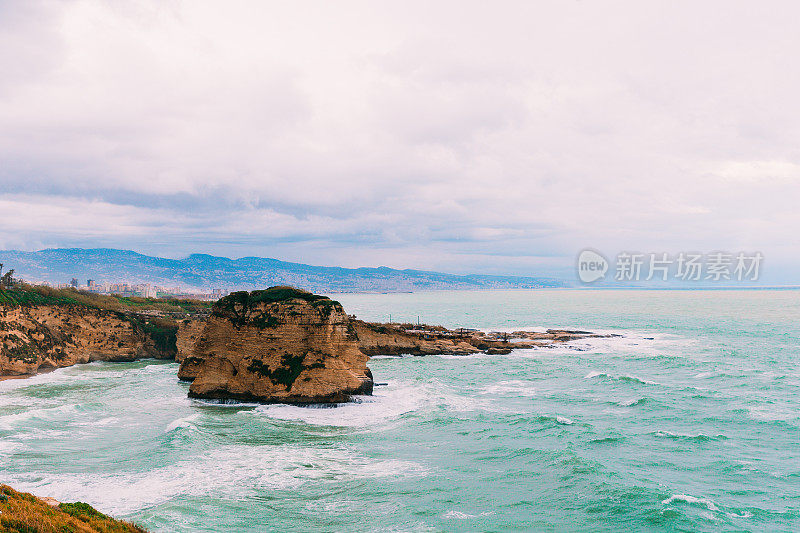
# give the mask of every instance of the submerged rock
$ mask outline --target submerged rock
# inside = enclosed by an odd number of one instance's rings
[[[271,403],[335,403],[349,401],[352,395],[371,394],[373,385],[372,375],[366,364],[368,357],[359,349],[357,333],[341,304],[328,298],[289,287],[273,287],[266,290],[247,292],[235,292],[216,303],[192,352],[182,362],[178,377],[192,381],[189,397],[211,399],[230,399]]]

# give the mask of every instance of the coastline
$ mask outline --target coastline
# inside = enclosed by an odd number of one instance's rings
[[[726,530],[796,530],[797,518],[780,512],[779,503],[792,501],[798,404],[792,392],[800,331],[796,293],[741,292],[724,298],[708,293],[663,293],[656,306],[652,294],[629,292],[531,293],[485,297],[475,294],[362,297],[344,305],[364,316],[392,308],[398,317],[438,310],[434,323],[473,323],[484,331],[514,332],[541,323],[624,336],[590,339],[543,348],[514,350],[506,356],[374,357],[369,364],[378,384],[373,394],[330,409],[274,404],[187,401],[187,386],[175,380],[175,364],[104,363],[32,382],[5,384],[0,399],[0,467],[11,486],[66,501],[80,498],[119,518],[136,520],[153,531],[247,531],[243,524],[263,524],[264,529],[406,530],[415,515],[421,529],[448,531],[497,529],[499,524],[518,524],[521,529],[590,530],[600,518],[611,528],[704,530],[713,522]],[[742,462],[765,451],[764,443],[751,435],[769,431],[772,454],[743,471]],[[775,488],[768,496],[758,491],[768,482]],[[743,384],[753,385],[744,397]]]

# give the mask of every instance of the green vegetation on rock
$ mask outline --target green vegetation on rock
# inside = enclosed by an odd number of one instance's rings
[[[140,332],[151,339],[155,348],[164,355],[177,355],[177,342],[178,322],[174,318],[154,316],[158,313],[190,313],[207,312],[213,303],[194,300],[157,299],[103,295],[72,289],[56,289],[44,286],[36,286],[25,284],[18,284],[12,288],[0,289],[0,305],[12,307],[57,306],[92,309],[114,313],[119,320],[128,321],[136,331]],[[6,349],[6,354],[9,358],[26,362],[35,362],[37,355],[36,347],[21,344],[13,349]],[[43,328],[39,333],[46,336],[50,333]]]
[[[246,370],[256,373],[269,379],[275,384],[280,384],[285,386],[289,391],[301,373],[305,370],[317,368],[324,368],[325,364],[317,362],[307,365],[302,364],[307,354],[295,355],[285,353],[281,359],[281,365],[273,371],[260,360],[254,359]]]
[[[49,533],[53,532],[74,533],[146,533],[145,530],[131,523],[114,519],[98,511],[84,502],[51,504],[30,494],[18,492],[6,485],[0,485],[0,533]]]
[[[164,299],[116,296],[112,295],[102,295],[85,291],[80,291],[73,288],[59,289],[43,286],[23,284],[17,284],[14,288],[0,289],[0,305],[21,306],[48,305],[76,305],[120,312],[133,312],[152,311],[194,313],[205,311],[211,308],[212,302],[194,300]]]
[[[214,305],[213,312],[218,316],[229,318],[237,328],[249,323],[258,328],[263,329],[277,326],[279,323],[277,318],[267,313],[262,313],[255,316],[250,314],[254,307],[260,304],[268,304],[286,302],[293,300],[299,300],[310,303],[313,307],[317,308],[324,317],[329,317],[332,309],[341,304],[325,296],[318,295],[299,289],[287,286],[277,286],[266,289],[249,292],[245,291],[237,291],[217,301]]]

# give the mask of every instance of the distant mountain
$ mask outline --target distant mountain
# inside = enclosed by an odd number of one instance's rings
[[[263,288],[274,285],[291,285],[318,292],[396,292],[422,290],[535,288],[565,286],[562,282],[553,279],[515,276],[462,275],[416,270],[399,270],[386,267],[360,268],[322,267],[267,258],[251,257],[232,259],[202,254],[193,254],[184,259],[170,259],[148,256],[127,250],[70,248],[72,249],[48,249],[35,252],[12,251],[0,251],[0,263],[4,263],[6,268],[15,268],[17,277],[36,282],[66,283],[75,276],[84,285],[87,279],[103,282],[149,283],[162,286],[201,290],[220,288],[226,290]]]

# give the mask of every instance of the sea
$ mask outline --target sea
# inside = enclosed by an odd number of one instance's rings
[[[187,399],[188,385],[176,380],[177,364],[153,360],[79,365],[26,379],[0,381],[0,483],[63,501],[84,501],[117,518],[131,520],[153,532],[372,531],[800,531],[800,290],[550,290],[331,295],[364,320],[419,322],[497,331],[564,328],[618,335],[532,349],[517,349],[506,355],[374,357],[369,363],[378,384],[372,396],[334,407],[211,403]]]

